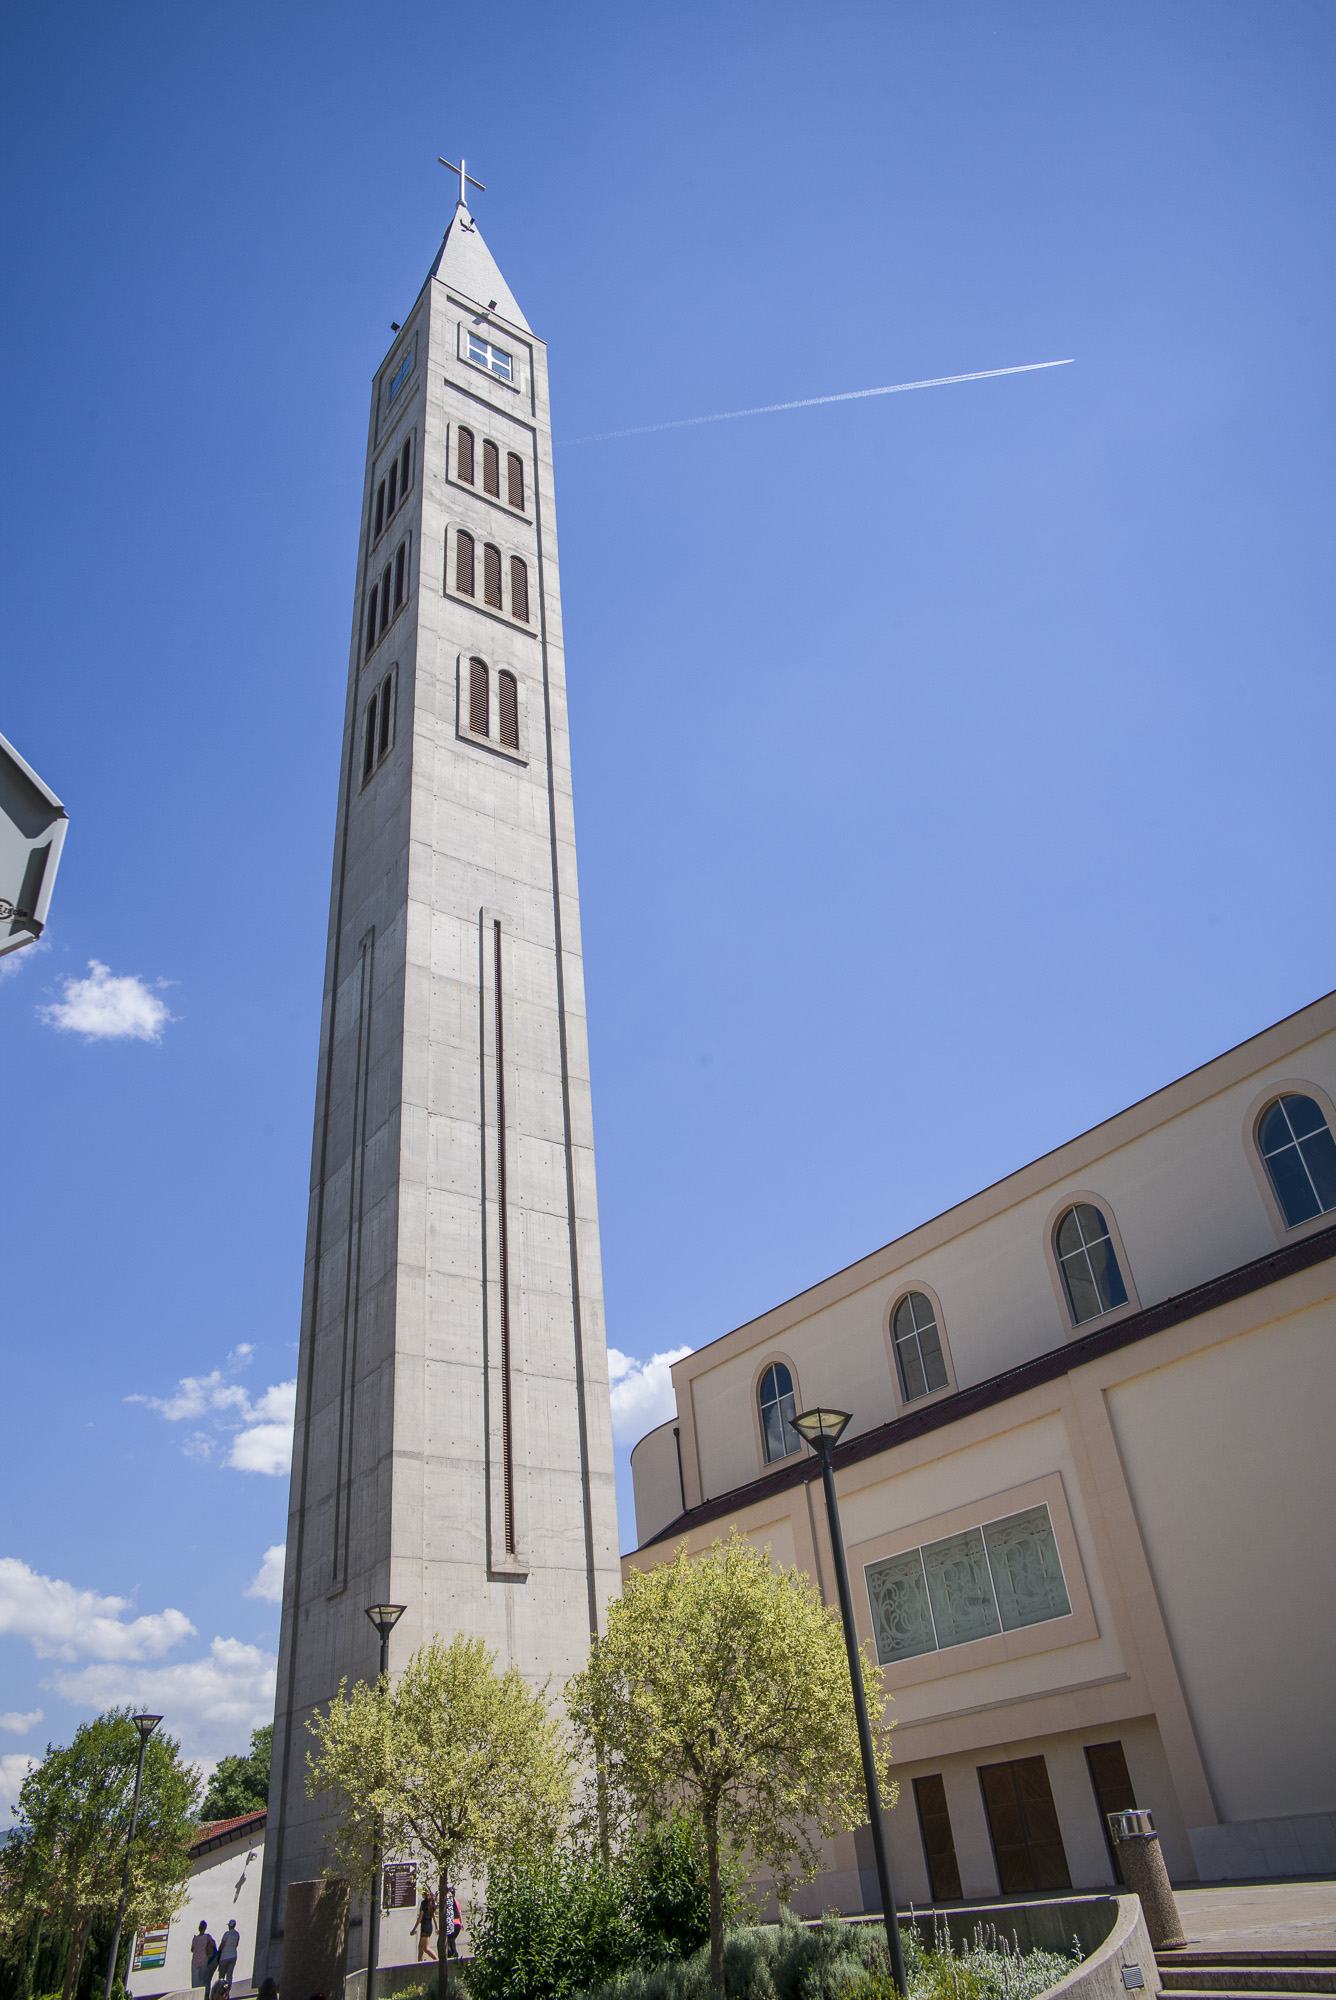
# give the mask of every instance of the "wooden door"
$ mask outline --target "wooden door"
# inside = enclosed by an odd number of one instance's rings
[[[979,1777],[998,1871],[999,1887],[1003,1895],[1071,1888],[1071,1881],[1044,1758],[1039,1756],[979,1768]]]
[[[962,1892],[959,1871],[943,1780],[939,1774],[914,1779],[913,1786],[931,1889],[933,1903],[962,1899]]]
[[[1124,1883],[1116,1845],[1111,1838],[1107,1814],[1134,1808],[1137,1802],[1130,1778],[1121,1741],[1086,1746],[1085,1754],[1105,1841],[1117,1883]]]

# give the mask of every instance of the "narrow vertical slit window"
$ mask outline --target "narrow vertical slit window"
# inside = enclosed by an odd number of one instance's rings
[[[522,510],[525,503],[525,486],[523,461],[516,453],[509,453],[507,461],[508,489],[508,500],[511,507]]]
[[[518,689],[515,675],[507,671],[499,673],[498,686],[500,741],[504,746],[514,749],[519,748]]]
[[[400,457],[400,487],[401,497],[407,493],[411,485],[412,449],[412,443],[410,439],[405,441]]]
[[[499,448],[493,441],[485,440],[483,447],[483,484],[485,493],[494,497],[500,497]]]
[[[377,490],[375,504],[373,534],[373,540],[378,539],[383,529],[385,518],[385,507],[386,485],[383,479],[379,484]]]
[[[395,559],[394,607],[396,612],[405,599],[408,543],[406,539],[398,548]]]
[[[376,762],[377,719],[380,696],[378,692],[373,694],[367,706],[365,715],[362,778],[364,785],[370,777]]]
[[[529,622],[529,611],[527,567],[522,558],[513,555],[510,560],[511,580],[511,608],[513,617]]]
[[[382,573],[380,584],[380,613],[379,630],[382,635],[388,626],[391,608],[390,595],[391,567],[388,563]]]
[[[484,547],[484,599],[488,605],[497,609],[502,609],[502,562],[500,549],[487,543]]]
[[[461,529],[456,535],[456,590],[472,597],[475,593],[474,567],[475,547],[473,537]]]
[[[397,457],[391,464],[388,480],[386,509],[387,517],[392,516],[397,506],[398,476],[398,462]]]
[[[508,1241],[502,964],[502,934],[499,920],[494,922],[494,974],[499,1236],[502,1402],[502,1436],[505,1554],[514,1555],[516,1548],[513,1465],[513,1431]]]
[[[379,590],[377,585],[372,584],[368,598],[367,624],[365,650],[368,656],[376,644]]]
[[[485,736],[490,735],[489,670],[484,661],[475,657],[470,662],[469,699],[469,728],[473,733]]]
[[[462,482],[473,484],[475,479],[474,462],[474,436],[471,430],[461,427],[457,433],[457,478]]]
[[[377,761],[385,757],[390,747],[393,716],[392,696],[393,692],[393,675],[386,675],[379,692],[379,714],[377,734]]]

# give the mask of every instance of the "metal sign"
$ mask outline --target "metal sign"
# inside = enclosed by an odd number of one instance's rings
[[[170,1925],[142,1930],[137,1935],[133,1958],[132,1971],[137,1971],[162,1968],[165,1963]]]
[[[417,1901],[417,1882],[416,1865],[408,1863],[394,1863],[385,1865],[383,1872],[383,1908],[388,1910],[414,1907]]]
[[[13,747],[0,736],[0,956],[40,938],[44,928],[68,821],[64,806]]]

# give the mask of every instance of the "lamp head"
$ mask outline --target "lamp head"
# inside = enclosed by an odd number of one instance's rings
[[[798,1414],[791,1420],[794,1429],[816,1450],[833,1448],[852,1419],[850,1413],[828,1408],[817,1407]]]
[[[378,1604],[366,1608],[366,1615],[376,1629],[382,1640],[386,1639],[406,1608],[404,1605]]]
[[[162,1719],[162,1715],[140,1714],[132,1718],[134,1725],[138,1731],[142,1742],[146,1744]]]

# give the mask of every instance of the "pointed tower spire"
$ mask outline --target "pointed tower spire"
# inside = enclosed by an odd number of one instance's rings
[[[366,1607],[405,1606],[388,1645],[392,1675],[433,1635],[474,1634],[536,1689],[583,1667],[619,1578],[546,359],[462,200],[426,282],[373,377],[350,653],[320,1047],[268,1832],[255,1971],[281,1978],[289,2000],[303,2000],[302,1900],[329,1857],[321,1803],[306,1797],[306,1722],[347,1682],[375,1681],[379,1655]],[[370,1922],[349,1931],[349,1973],[370,1945]]]

